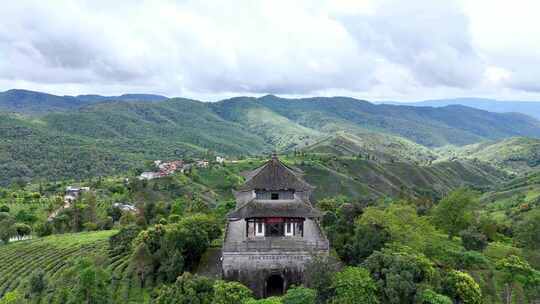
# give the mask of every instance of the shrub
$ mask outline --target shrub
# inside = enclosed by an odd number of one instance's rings
[[[469,229],[462,231],[460,234],[462,242],[463,245],[465,249],[470,250],[481,251],[486,248],[488,244],[487,237],[483,234],[479,232],[474,229]]]
[[[340,304],[370,304],[379,303],[376,296],[377,286],[370,276],[370,274],[366,269],[358,267],[346,267],[345,269],[335,275],[332,283],[332,287],[335,291],[335,295],[333,298],[331,303]]]
[[[452,270],[448,274],[443,285],[444,290],[445,288],[445,293],[449,295],[457,302],[465,304],[478,304],[482,303],[482,296],[480,287],[469,274],[460,271]]]
[[[23,304],[26,302],[21,294],[17,291],[11,291],[13,292],[8,292],[1,298],[0,299],[0,304]]]
[[[334,278],[335,273],[339,271],[340,265],[336,259],[330,256],[325,258],[317,256],[315,256],[306,264],[304,273],[306,286],[316,290],[319,303],[324,303],[333,296],[333,291],[331,287],[333,276]]]
[[[282,298],[283,304],[314,304],[317,298],[317,292],[313,289],[302,287],[295,287],[289,289],[286,294]]]
[[[214,285],[214,299],[213,304],[240,304],[251,298],[251,290],[246,287],[240,283],[236,282],[226,282],[219,280]]]
[[[22,223],[16,223],[14,226],[15,231],[18,238],[22,238],[26,236],[30,235],[30,234],[32,230],[30,226],[26,224]]]
[[[137,237],[141,230],[138,226],[132,225],[126,226],[121,228],[118,233],[111,236],[109,240],[109,247],[113,255],[119,255],[131,252],[132,248],[132,244],[133,240]]]
[[[178,223],[180,221],[181,217],[179,215],[175,214],[171,214],[168,218],[168,222],[174,224],[174,223]]]
[[[473,211],[477,204],[475,193],[463,188],[452,191],[448,196],[447,196],[441,200],[435,208],[433,214],[433,218],[436,225],[447,233],[448,233],[450,239],[461,231],[467,229],[471,223],[473,216],[472,210]]]
[[[524,220],[519,224],[517,228],[517,240],[525,247],[534,250],[540,249],[540,209],[529,211]]]
[[[40,237],[42,237],[50,235],[53,233],[53,226],[50,222],[46,221],[36,224],[36,225],[34,229],[36,234]]]
[[[12,237],[16,236],[17,231],[15,229],[15,222],[14,220],[10,218],[3,219],[5,220],[0,221],[0,239],[3,243],[7,244]]]
[[[270,298],[260,299],[258,300],[254,299],[250,299],[243,303],[241,304],[282,304],[281,298],[279,297],[268,297]]]
[[[381,302],[386,303],[413,303],[420,286],[430,282],[434,276],[435,272],[431,261],[422,254],[412,253],[407,247],[399,251],[386,249],[381,252],[377,251],[372,254],[363,264],[369,271],[375,280],[379,290]]]
[[[154,301],[155,304],[190,304],[194,303],[203,304],[209,304],[213,303],[213,285],[211,279],[201,276],[193,275],[187,272],[177,278],[176,282],[171,285],[165,285],[158,290],[156,299]]]
[[[28,280],[28,292],[32,297],[37,296],[39,297],[46,289],[48,285],[48,282],[45,273],[42,269],[38,269],[33,272],[30,276]]]
[[[98,229],[98,225],[96,223],[92,222],[87,222],[83,224],[84,229],[87,231],[96,231]]]
[[[429,289],[422,291],[421,300],[420,304],[453,304],[452,300],[448,297],[444,295],[439,294]]]

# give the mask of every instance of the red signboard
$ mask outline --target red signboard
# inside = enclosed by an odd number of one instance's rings
[[[280,223],[284,222],[284,218],[280,217],[269,217],[271,218],[267,218],[266,217],[265,222],[269,224],[276,223]]]

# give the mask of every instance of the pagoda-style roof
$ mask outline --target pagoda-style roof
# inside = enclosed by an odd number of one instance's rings
[[[303,180],[300,173],[282,163],[274,153],[271,159],[262,166],[246,174],[245,174],[247,181],[237,189],[241,191],[258,190],[284,190],[307,191],[315,188]]]
[[[301,200],[296,199],[292,200],[257,200],[253,199],[247,203],[228,214],[229,219],[251,218],[272,217],[291,217],[312,218],[321,217],[321,212],[314,208],[309,204]]]

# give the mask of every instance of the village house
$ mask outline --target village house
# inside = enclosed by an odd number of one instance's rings
[[[184,172],[184,164],[182,160],[175,160],[177,161],[166,162],[160,163],[158,166],[160,175],[163,176],[167,176],[177,171]]]
[[[197,160],[195,163],[196,166],[200,168],[207,168],[209,165],[209,161],[207,160]]]
[[[138,178],[140,180],[150,180],[161,177],[159,173],[160,172],[142,172]]]
[[[222,270],[224,279],[238,281],[249,287],[257,297],[265,297],[283,294],[290,286],[302,284],[304,278],[303,274],[305,265],[314,255],[328,255],[329,243],[319,224],[321,212],[313,207],[309,197],[314,188],[303,180],[300,172],[283,164],[274,154],[271,159],[259,168],[246,174],[246,182],[234,193],[236,200],[236,209],[229,213],[222,253]]]
[[[182,173],[186,170],[186,166],[182,160],[177,160],[169,162],[164,162],[157,160],[153,162],[158,170],[157,172],[144,172],[137,178],[140,180],[151,180],[157,178],[168,176],[178,171]]]
[[[126,213],[126,212],[136,214],[140,213],[139,212],[139,210],[133,205],[126,203],[114,203],[113,206],[114,208],[118,208],[119,209],[123,212]]]
[[[63,200],[64,204],[59,208],[53,211],[48,217],[48,221],[49,221],[53,220],[62,210],[72,207],[70,206],[79,198],[82,193],[90,191],[90,187],[80,187],[68,186],[65,191],[64,194]]]
[[[65,203],[70,203],[74,201],[79,198],[80,195],[84,192],[86,192],[90,190],[90,188],[88,187],[78,187],[68,186],[65,191],[64,200]]]

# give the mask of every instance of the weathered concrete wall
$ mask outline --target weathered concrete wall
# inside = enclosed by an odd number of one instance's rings
[[[293,285],[300,285],[303,281],[303,272],[305,264],[312,258],[313,252],[247,252],[245,253],[224,253],[222,263],[224,279],[238,281],[249,287],[254,293],[255,297],[265,297],[267,278],[275,274],[281,275],[284,280],[284,290]],[[326,252],[321,253],[326,255]]]

